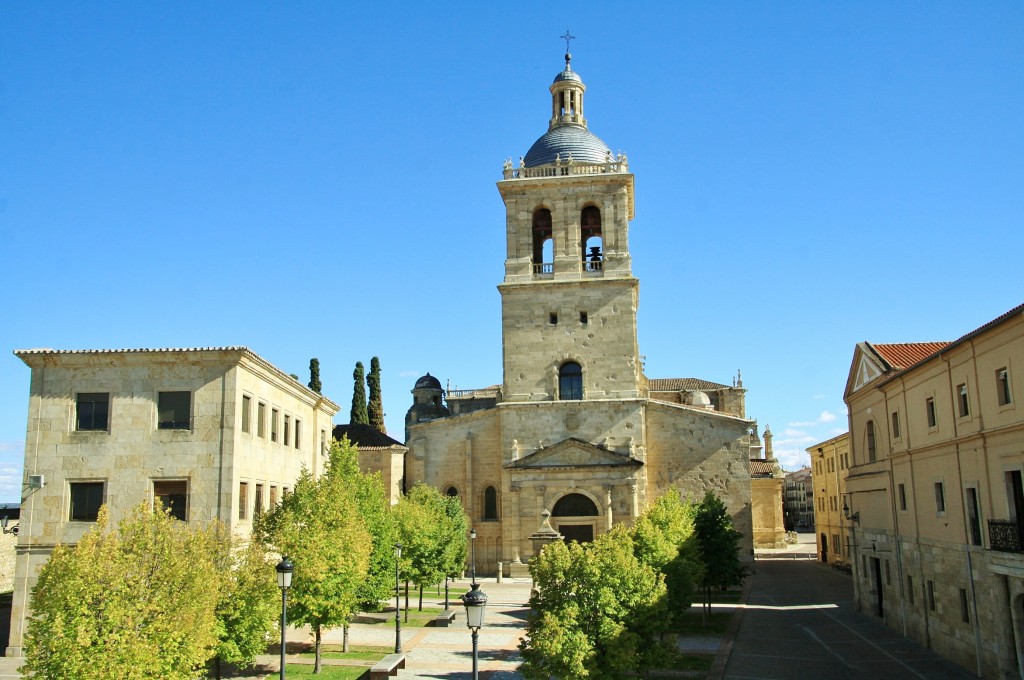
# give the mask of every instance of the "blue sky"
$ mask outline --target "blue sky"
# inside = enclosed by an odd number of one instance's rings
[[[281,368],[305,377],[310,356],[320,358],[325,392],[348,411],[353,363],[380,355],[389,432],[400,439],[413,381],[427,371],[461,389],[501,383],[500,283],[504,253],[504,211],[495,186],[505,157],[519,158],[546,129],[550,81],[561,68],[566,26],[575,35],[573,67],[586,81],[589,127],[613,149],[627,152],[636,178],[636,216],[630,234],[634,271],[640,280],[639,340],[649,377],[699,377],[727,384],[741,368],[751,417],[773,428],[777,452],[789,469],[799,466],[804,448],[846,429],[842,393],[855,343],[952,340],[1023,301],[1020,260],[1024,206],[1024,5],[1018,2],[554,3],[3,3],[0,14],[0,270],[6,294],[0,302],[0,501],[19,499],[30,371],[10,351],[23,348],[96,348],[246,345]]]

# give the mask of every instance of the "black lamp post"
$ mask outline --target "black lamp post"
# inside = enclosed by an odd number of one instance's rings
[[[284,556],[281,561],[277,564],[276,569],[278,577],[278,584],[282,594],[281,625],[280,671],[280,679],[285,680],[286,648],[286,623],[287,625],[286,613],[287,591],[291,587],[292,575],[295,566],[288,556]]]
[[[472,680],[478,680],[478,631],[482,627],[487,600],[487,597],[476,583],[475,578],[470,591],[461,596],[465,606],[467,618],[467,626],[472,630]]]
[[[395,592],[396,611],[395,616],[395,654],[402,653],[401,636],[400,605],[400,575],[399,575],[402,547],[401,543],[396,543],[395,546],[396,571]]]
[[[475,542],[477,533],[474,527],[470,532],[471,543],[472,553],[472,560],[471,585],[476,585],[476,571],[475,548]]]

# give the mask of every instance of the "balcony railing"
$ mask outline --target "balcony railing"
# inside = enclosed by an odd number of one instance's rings
[[[525,168],[521,159],[519,168],[514,168],[510,158],[505,161],[503,168],[503,180],[588,175],[611,173],[628,173],[628,160],[624,153],[613,158],[610,153],[604,163],[593,163],[575,162],[570,155],[566,161],[556,157],[556,163],[530,168]]]
[[[553,275],[553,263],[550,262],[546,263],[533,263],[533,273],[536,275]]]
[[[988,522],[990,543],[991,549],[995,551],[1021,553],[1022,551],[1022,526],[1018,521],[1010,520],[990,520]]]

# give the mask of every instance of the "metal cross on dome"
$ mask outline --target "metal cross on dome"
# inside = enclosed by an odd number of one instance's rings
[[[566,52],[568,53],[570,50],[570,41],[577,38],[575,36],[571,35],[568,28],[565,34],[559,38],[566,40]]]

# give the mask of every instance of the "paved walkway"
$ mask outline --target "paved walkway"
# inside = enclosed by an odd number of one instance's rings
[[[853,607],[851,578],[811,559],[800,559],[806,548],[799,546],[782,551],[759,551],[755,572],[750,582],[747,602],[741,609],[739,622],[733,638],[728,642],[728,656],[720,677],[726,680],[801,680],[817,677],[881,680],[894,679],[968,679],[976,676],[884,625],[878,618],[857,612]]]

